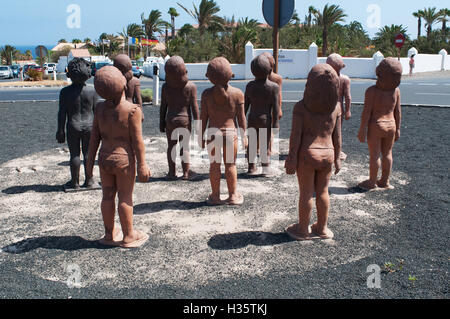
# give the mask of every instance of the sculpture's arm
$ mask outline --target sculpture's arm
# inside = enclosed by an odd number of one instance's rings
[[[294,108],[292,124],[291,137],[290,135],[289,153],[285,163],[286,173],[292,176],[297,171],[298,163],[298,154],[300,150],[302,140],[303,126],[303,116],[300,104],[297,104]]]
[[[166,118],[168,106],[168,102],[166,96],[166,89],[165,84],[162,88],[161,100],[160,111],[160,132],[163,133],[165,132],[166,128]]]
[[[394,111],[394,115],[396,124],[396,128],[395,141],[397,141],[400,139],[401,121],[402,114],[401,109],[401,95],[400,90],[401,89],[397,88],[397,100],[396,105]]]
[[[367,135],[367,131],[369,123],[371,116],[373,106],[374,96],[373,88],[369,88],[366,92],[365,94],[365,98],[364,107],[361,117],[361,122],[359,131],[358,136],[358,138],[361,143],[365,143]]]

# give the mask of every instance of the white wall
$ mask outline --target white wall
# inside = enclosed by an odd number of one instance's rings
[[[314,42],[307,50],[287,50],[281,49],[279,52],[279,74],[286,79],[306,79],[310,70],[316,63],[326,63],[326,58],[317,58],[317,46]],[[381,53],[377,52],[373,58],[344,58],[345,67],[342,73],[352,78],[368,78],[375,79],[377,62],[384,58]],[[232,67],[236,80],[253,79],[251,71],[251,61],[257,56],[264,52],[268,52],[272,53],[272,49],[254,49],[253,45],[249,42],[245,48],[246,55],[245,60],[245,64],[233,64]],[[437,54],[419,54],[415,56],[416,67],[414,73],[436,71],[440,71],[442,67],[442,63],[443,55]],[[206,75],[207,63],[188,63],[186,66],[190,80],[207,80]],[[144,75],[153,77],[153,63],[144,63]],[[169,57],[164,58],[166,59],[159,58],[158,62],[160,69],[160,78],[165,81],[164,63]],[[403,67],[403,74],[409,74],[409,58],[401,58],[401,62]],[[450,56],[445,55],[445,70],[450,69]],[[411,47],[410,51],[415,49]]]

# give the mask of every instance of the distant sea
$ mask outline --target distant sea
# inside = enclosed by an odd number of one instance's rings
[[[27,45],[23,46],[13,46],[18,50],[22,52],[20,53],[24,53],[28,50],[30,50],[34,58],[36,57],[35,50],[35,48],[39,45],[26,46]],[[44,45],[49,51],[57,45]]]

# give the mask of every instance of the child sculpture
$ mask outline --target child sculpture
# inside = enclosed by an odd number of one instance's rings
[[[65,143],[66,138],[65,125],[67,129],[67,141],[70,153],[70,162],[71,180],[64,185],[65,190],[76,190],[80,189],[79,180],[79,173],[81,164],[80,153],[80,144],[82,149],[85,172],[88,159],[88,151],[94,113],[94,109],[98,101],[98,96],[92,87],[86,86],[85,82],[90,78],[90,64],[86,60],[79,58],[74,58],[68,65],[68,71],[67,75],[72,81],[71,85],[62,89],[60,93],[58,119],[58,129],[56,135],[58,143]],[[92,188],[95,184],[94,179],[86,174],[86,178],[83,187]]]
[[[114,60],[114,66],[120,70],[125,77],[127,81],[127,88],[125,93],[127,101],[138,105],[142,108],[143,104],[142,99],[140,87],[140,80],[133,76],[132,65],[131,60],[128,55],[120,54]]]
[[[264,55],[260,55],[253,60],[251,64],[252,73],[254,74],[256,80],[249,83],[246,88],[245,97],[245,114],[248,114],[248,129],[252,128],[256,130],[256,141],[250,139],[250,143],[256,142],[258,148],[252,149],[253,144],[247,149],[248,171],[248,175],[255,175],[257,171],[256,164],[256,150],[259,149],[262,156],[263,175],[270,175],[270,161],[269,146],[272,133],[272,128],[279,128],[279,86],[275,83],[268,80],[268,76],[272,73],[272,68],[268,58]],[[266,140],[262,142],[262,136],[264,132]]]
[[[202,105],[201,110],[202,131],[201,140],[202,148],[205,149],[205,133],[208,127],[208,151],[210,158],[210,180],[212,189],[212,193],[207,200],[207,205],[220,205],[224,204],[233,205],[241,205],[244,201],[244,197],[237,192],[237,175],[236,162],[238,147],[238,140],[237,123],[239,126],[244,148],[247,149],[248,143],[246,137],[246,120],[244,110],[244,95],[241,90],[233,87],[228,84],[233,75],[230,63],[224,57],[220,57],[214,59],[209,63],[206,76],[215,86],[208,89],[203,92],[201,101]],[[228,198],[225,202],[221,202],[220,193],[221,167],[221,157],[222,149],[225,166],[225,173],[229,194]]]
[[[396,58],[387,58],[380,63],[376,70],[378,79],[376,85],[367,89],[365,96],[365,103],[361,119],[361,124],[358,137],[362,144],[367,140],[370,156],[370,179],[361,183],[360,182],[359,187],[367,191],[379,188],[387,189],[392,188],[389,182],[393,161],[392,150],[395,142],[399,140],[400,136],[401,116],[401,95],[399,87],[401,81],[402,71],[402,65]],[[379,167],[382,166],[382,175],[380,180],[377,180]]]
[[[92,176],[94,161],[101,140],[101,146],[98,159],[103,193],[101,207],[105,230],[105,236],[99,243],[110,246],[119,246],[125,248],[134,248],[142,245],[148,240],[148,235],[133,229],[133,191],[136,173],[136,158],[139,182],[147,182],[150,176],[150,171],[145,161],[145,148],[142,136],[142,112],[140,107],[129,102],[125,99],[126,80],[118,69],[112,66],[106,66],[97,72],[94,83],[96,92],[107,101],[98,104],[95,113],[89,149],[89,158],[87,172],[88,176]],[[114,220],[115,210],[115,199],[118,194],[118,210],[123,236],[115,226]]]
[[[342,56],[333,52],[327,59],[326,63],[333,67],[333,68],[337,73],[340,79],[339,101],[341,105],[342,116],[341,119],[343,124],[344,120],[351,120],[351,103],[352,99],[351,94],[351,81],[349,77],[345,75],[341,74],[341,70],[346,67],[345,66]],[[346,160],[347,156],[342,150],[340,156],[342,160]],[[343,108],[345,103],[345,109]]]
[[[160,113],[160,132],[166,133],[168,141],[167,157],[169,168],[169,172],[167,176],[168,180],[173,180],[177,179],[175,158],[172,158],[172,153],[178,142],[182,145],[180,155],[182,158],[183,180],[191,180],[196,177],[196,173],[190,170],[189,145],[190,135],[192,128],[192,120],[199,121],[199,112],[197,100],[197,89],[194,83],[188,81],[187,71],[183,59],[178,56],[173,56],[165,63],[166,81],[162,88],[162,95]],[[179,136],[171,136],[175,134],[179,133]],[[185,131],[176,132],[181,129]]]
[[[297,172],[298,181],[300,190],[299,215],[299,223],[288,227],[286,231],[290,237],[296,240],[310,240],[316,237],[323,239],[331,239],[335,235],[328,227],[329,200],[328,187],[332,172],[333,161],[335,166],[335,174],[339,173],[341,167],[340,154],[342,140],[341,135],[341,107],[338,101],[339,77],[332,67],[326,64],[320,64],[313,67],[309,74],[303,99],[294,108],[293,120],[289,154],[285,164],[287,174],[293,175]],[[309,228],[314,193],[316,194],[317,222]]]

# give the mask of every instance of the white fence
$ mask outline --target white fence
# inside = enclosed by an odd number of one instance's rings
[[[306,50],[289,50],[281,49],[279,52],[279,74],[286,79],[305,79],[312,67],[317,64],[326,62],[326,58],[318,58],[318,46],[314,43]],[[450,70],[450,58],[445,50],[441,50],[438,54],[419,54],[415,48],[411,48],[408,52],[408,58],[401,58],[404,74],[409,74],[409,57],[415,53],[415,73],[446,70]],[[376,52],[372,58],[344,58],[345,68],[342,72],[352,78],[376,78],[376,67],[384,57],[380,52]],[[246,44],[245,53],[245,64],[232,64],[233,73],[235,74],[234,80],[246,80],[254,78],[251,72],[251,61],[256,57],[264,52],[272,52],[272,49],[254,49],[254,47],[250,42]],[[206,75],[207,63],[187,63],[186,66],[190,80],[207,80]],[[161,80],[165,80],[164,66],[169,57],[164,58],[166,59],[159,58],[158,61],[150,63],[144,63],[144,71],[146,76],[153,77],[153,65],[156,64],[159,66]]]

